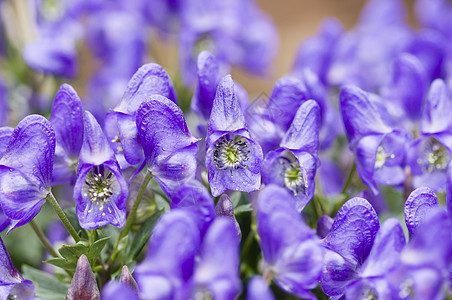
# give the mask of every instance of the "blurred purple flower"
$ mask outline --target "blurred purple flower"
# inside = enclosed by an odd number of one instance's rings
[[[316,299],[309,291],[317,286],[322,270],[323,252],[318,239],[313,230],[306,225],[292,203],[286,199],[290,199],[290,195],[287,190],[274,185],[271,185],[264,188],[259,195],[257,214],[257,230],[260,238],[260,242],[264,260],[264,277],[267,281],[272,278],[276,284],[284,290],[306,299]]]

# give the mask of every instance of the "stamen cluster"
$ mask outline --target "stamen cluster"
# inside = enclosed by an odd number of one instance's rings
[[[247,169],[246,162],[249,160],[250,146],[249,142],[244,138],[239,136],[235,136],[233,140],[227,136],[223,137],[216,143],[214,153],[214,161],[217,169]]]

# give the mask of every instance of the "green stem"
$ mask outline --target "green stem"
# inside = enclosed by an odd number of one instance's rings
[[[240,261],[245,261],[245,259],[254,240],[254,233],[251,229],[243,245],[242,251],[241,252]]]
[[[67,230],[76,242],[80,242],[80,238],[76,231],[70,222],[68,218],[60,206],[52,193],[50,192],[47,197],[47,198],[50,202],[54,208],[58,216]]]
[[[152,173],[148,171],[146,174],[144,179],[137,194],[135,201],[132,208],[127,217],[124,228],[123,229],[117,239],[114,246],[112,255],[111,256],[109,266],[111,262],[113,262],[116,258],[117,252],[119,245],[120,241],[127,235],[130,230],[135,219],[136,213],[139,205],[146,190],[146,188],[153,177]]]
[[[354,174],[356,170],[356,165],[354,160],[350,171],[347,179],[341,192],[341,194],[345,194],[353,178]]]
[[[41,230],[34,220],[31,220],[29,223],[35,232],[37,236],[40,240],[48,252],[54,257],[59,257],[58,253],[54,250],[51,244],[48,240],[44,233]]]

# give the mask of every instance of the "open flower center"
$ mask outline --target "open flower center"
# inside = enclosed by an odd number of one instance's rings
[[[231,171],[234,169],[240,169],[242,168],[247,169],[246,163],[249,159],[250,147],[250,143],[244,138],[236,135],[233,139],[228,136],[224,136],[216,143],[214,153],[214,160],[217,169],[230,169]]]
[[[214,299],[212,294],[207,288],[203,287],[198,287],[194,293],[193,298],[193,300],[212,300]]]
[[[377,149],[377,152],[376,159],[374,167],[377,169],[383,167],[387,159],[389,158],[391,159],[395,157],[395,155],[393,154],[386,153],[384,148],[380,145]]]
[[[378,299],[376,294],[374,290],[370,289],[369,289],[363,293],[362,300],[376,300]]]
[[[99,210],[103,211],[103,204],[110,200],[113,193],[113,188],[114,176],[107,168],[107,170],[102,166],[96,166],[91,169],[87,175],[85,179],[84,196],[89,198],[91,202],[99,206]]]
[[[425,141],[421,151],[420,156],[417,160],[417,162],[425,172],[431,172],[437,170],[446,170],[447,166],[451,159],[451,156],[447,148],[434,138],[430,137],[429,139]]]
[[[288,152],[289,153],[284,153],[284,155],[280,157],[280,162],[282,166],[282,174],[284,181],[284,186],[293,192],[295,196],[306,193],[307,186],[306,179],[304,173],[294,155]]]
[[[414,285],[413,281],[409,278],[403,282],[402,283],[400,286],[399,297],[403,299],[410,298],[408,299],[414,298],[414,294],[413,285]]]

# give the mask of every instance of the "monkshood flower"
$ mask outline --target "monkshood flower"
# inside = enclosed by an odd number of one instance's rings
[[[55,132],[56,140],[56,146],[52,180],[54,185],[66,182],[74,179],[77,168],[78,158],[83,141],[83,115],[81,101],[76,92],[69,84],[63,84],[59,89],[54,98],[50,120],[51,125]]]
[[[304,40],[299,46],[295,55],[295,61],[291,71],[295,75],[305,68],[308,68],[317,75],[322,83],[326,85],[327,83],[327,76],[330,66],[336,43],[344,32],[343,26],[340,21],[334,18],[329,18],[323,21],[317,34]]]
[[[269,287],[262,277],[258,276],[253,276],[248,283],[247,294],[247,300],[275,300],[275,298],[272,293]]]
[[[25,280],[22,276],[17,270],[14,266],[7,252],[2,239],[0,237],[0,299],[16,299],[31,300],[35,299],[34,294],[34,287],[33,283],[29,280]]]
[[[414,129],[414,127],[421,118],[422,106],[427,87],[427,80],[424,69],[420,61],[413,55],[407,53],[403,53],[394,60],[391,82],[381,90],[381,95],[385,104],[388,108],[388,112],[394,117],[399,124],[408,129]]]
[[[240,291],[241,285],[238,272],[239,268],[238,241],[234,226],[230,221],[224,218],[218,218],[209,228],[202,244],[200,240],[200,234],[190,212],[180,209],[164,214],[155,227],[151,237],[146,257],[136,268],[134,274],[141,292],[141,297],[145,299],[204,299],[234,299]]]
[[[412,238],[401,253],[395,269],[387,274],[387,281],[390,291],[390,299],[445,299],[445,287],[449,280],[449,274],[448,270],[450,265],[452,249],[451,236],[452,229],[450,220],[444,210],[438,207],[434,207],[423,216],[418,215],[420,222]]]
[[[291,196],[286,189],[273,185],[264,188],[259,195],[257,213],[257,230],[261,241],[261,245],[264,261],[264,278],[268,281],[272,278],[276,284],[284,290],[306,299],[316,299],[309,291],[317,286],[322,271],[323,251],[319,241],[314,231],[306,225],[292,203],[288,200]]]
[[[208,178],[212,194],[215,198],[228,189],[249,192],[259,189],[261,182],[261,177],[260,173],[263,157],[262,149],[252,138],[245,125],[245,120],[237,99],[233,81],[230,75],[224,77],[218,86],[212,109],[208,127],[208,134],[206,140],[206,165],[208,172]]]
[[[148,96],[148,101],[142,103],[138,109],[136,120],[136,125],[138,132],[138,137],[141,141],[148,170],[166,193],[170,196],[183,183],[195,177],[197,165],[198,139],[191,135],[187,127],[183,113],[177,105],[166,97],[159,95]]]
[[[378,194],[377,184],[390,185],[397,185],[402,183],[405,179],[403,167],[404,167],[406,146],[409,140],[408,135],[403,131],[391,127],[390,115],[385,111],[383,106],[376,101],[375,96],[366,93],[362,90],[355,86],[346,86],[341,89],[339,97],[340,104],[340,108],[349,143],[350,150],[355,154],[357,170],[362,181],[376,194]]]
[[[318,134],[320,120],[320,109],[317,103],[313,100],[308,100],[300,106],[290,127],[286,133],[278,149],[270,152],[266,156],[263,166],[262,175],[262,180],[264,184],[275,184],[285,188],[290,192],[292,200],[295,204],[297,210],[301,212],[306,205],[313,197],[315,188],[315,176],[317,168],[320,163],[318,156],[319,139]]]
[[[128,186],[121,172],[113,151],[100,126],[90,112],[86,111],[84,117],[84,134],[82,147],[80,151],[77,175],[73,195],[76,202],[76,213],[81,227],[90,230],[110,224],[119,227],[124,226],[126,211],[126,205],[128,194]]]
[[[37,215],[45,201],[45,199],[49,193],[52,181],[52,172],[55,149],[55,134],[48,120],[39,115],[30,115],[22,120],[13,131],[4,155],[0,160],[0,200],[1,206],[5,214],[11,221],[11,225],[8,232],[27,223]]]
[[[451,160],[452,142],[452,122],[450,115],[452,108],[451,97],[443,80],[437,79],[432,83],[426,99],[420,125],[420,138],[410,145],[407,154],[407,163],[410,167],[413,178],[413,187],[428,186],[435,191],[443,191],[446,185],[446,173],[448,164]]]
[[[382,279],[386,272],[391,268],[397,260],[398,255],[405,243],[403,231],[399,222],[395,219],[388,219],[380,228],[377,214],[368,201],[362,198],[356,197],[346,202],[339,211],[328,234],[323,240],[323,245],[326,251],[321,282],[322,290],[328,295],[337,299],[345,294],[365,296],[378,295],[382,292]]]
[[[129,164],[134,165],[143,162],[145,158],[143,150],[138,134],[138,130],[136,124],[137,111],[140,105],[145,101],[149,99],[149,96],[156,94],[161,95],[176,103],[176,95],[171,81],[164,69],[157,64],[151,63],[142,66],[133,76],[129,82],[120,104],[113,109],[105,118],[107,136],[112,142],[112,146],[116,153],[123,153],[126,160]]]
[[[390,70],[393,59],[399,55],[409,43],[412,37],[412,32],[406,23],[405,18],[406,14],[403,1],[398,0],[374,0],[368,1],[361,14],[358,25],[351,31],[344,33],[336,43],[332,58],[331,66],[327,76],[329,84],[337,86],[348,84],[356,85],[363,89],[376,92],[380,88],[388,83]]]
[[[176,192],[174,192],[171,198],[171,209],[177,209],[179,208],[193,213],[192,217],[198,227],[202,237],[203,237],[216,216],[214,202],[207,189],[199,182],[195,180],[190,180],[182,185]]]
[[[257,74],[264,74],[268,69],[276,53],[278,42],[277,32],[271,20],[261,12],[253,0],[224,2],[217,0],[212,1],[200,0],[180,2],[179,59],[183,81],[188,85],[192,85],[195,81],[196,57],[203,50],[207,50],[214,54],[222,65],[239,65],[247,70]]]
[[[419,225],[423,220],[429,211],[439,206],[437,198],[434,192],[430,188],[426,187],[420,187],[411,192],[404,205],[404,212],[406,225],[411,238],[414,236]]]
[[[76,76],[78,72],[78,65],[76,47],[74,38],[60,31],[50,31],[44,33],[42,37],[32,41],[25,46],[22,51],[22,54],[25,61],[32,69],[39,71],[69,78],[72,78]]]

